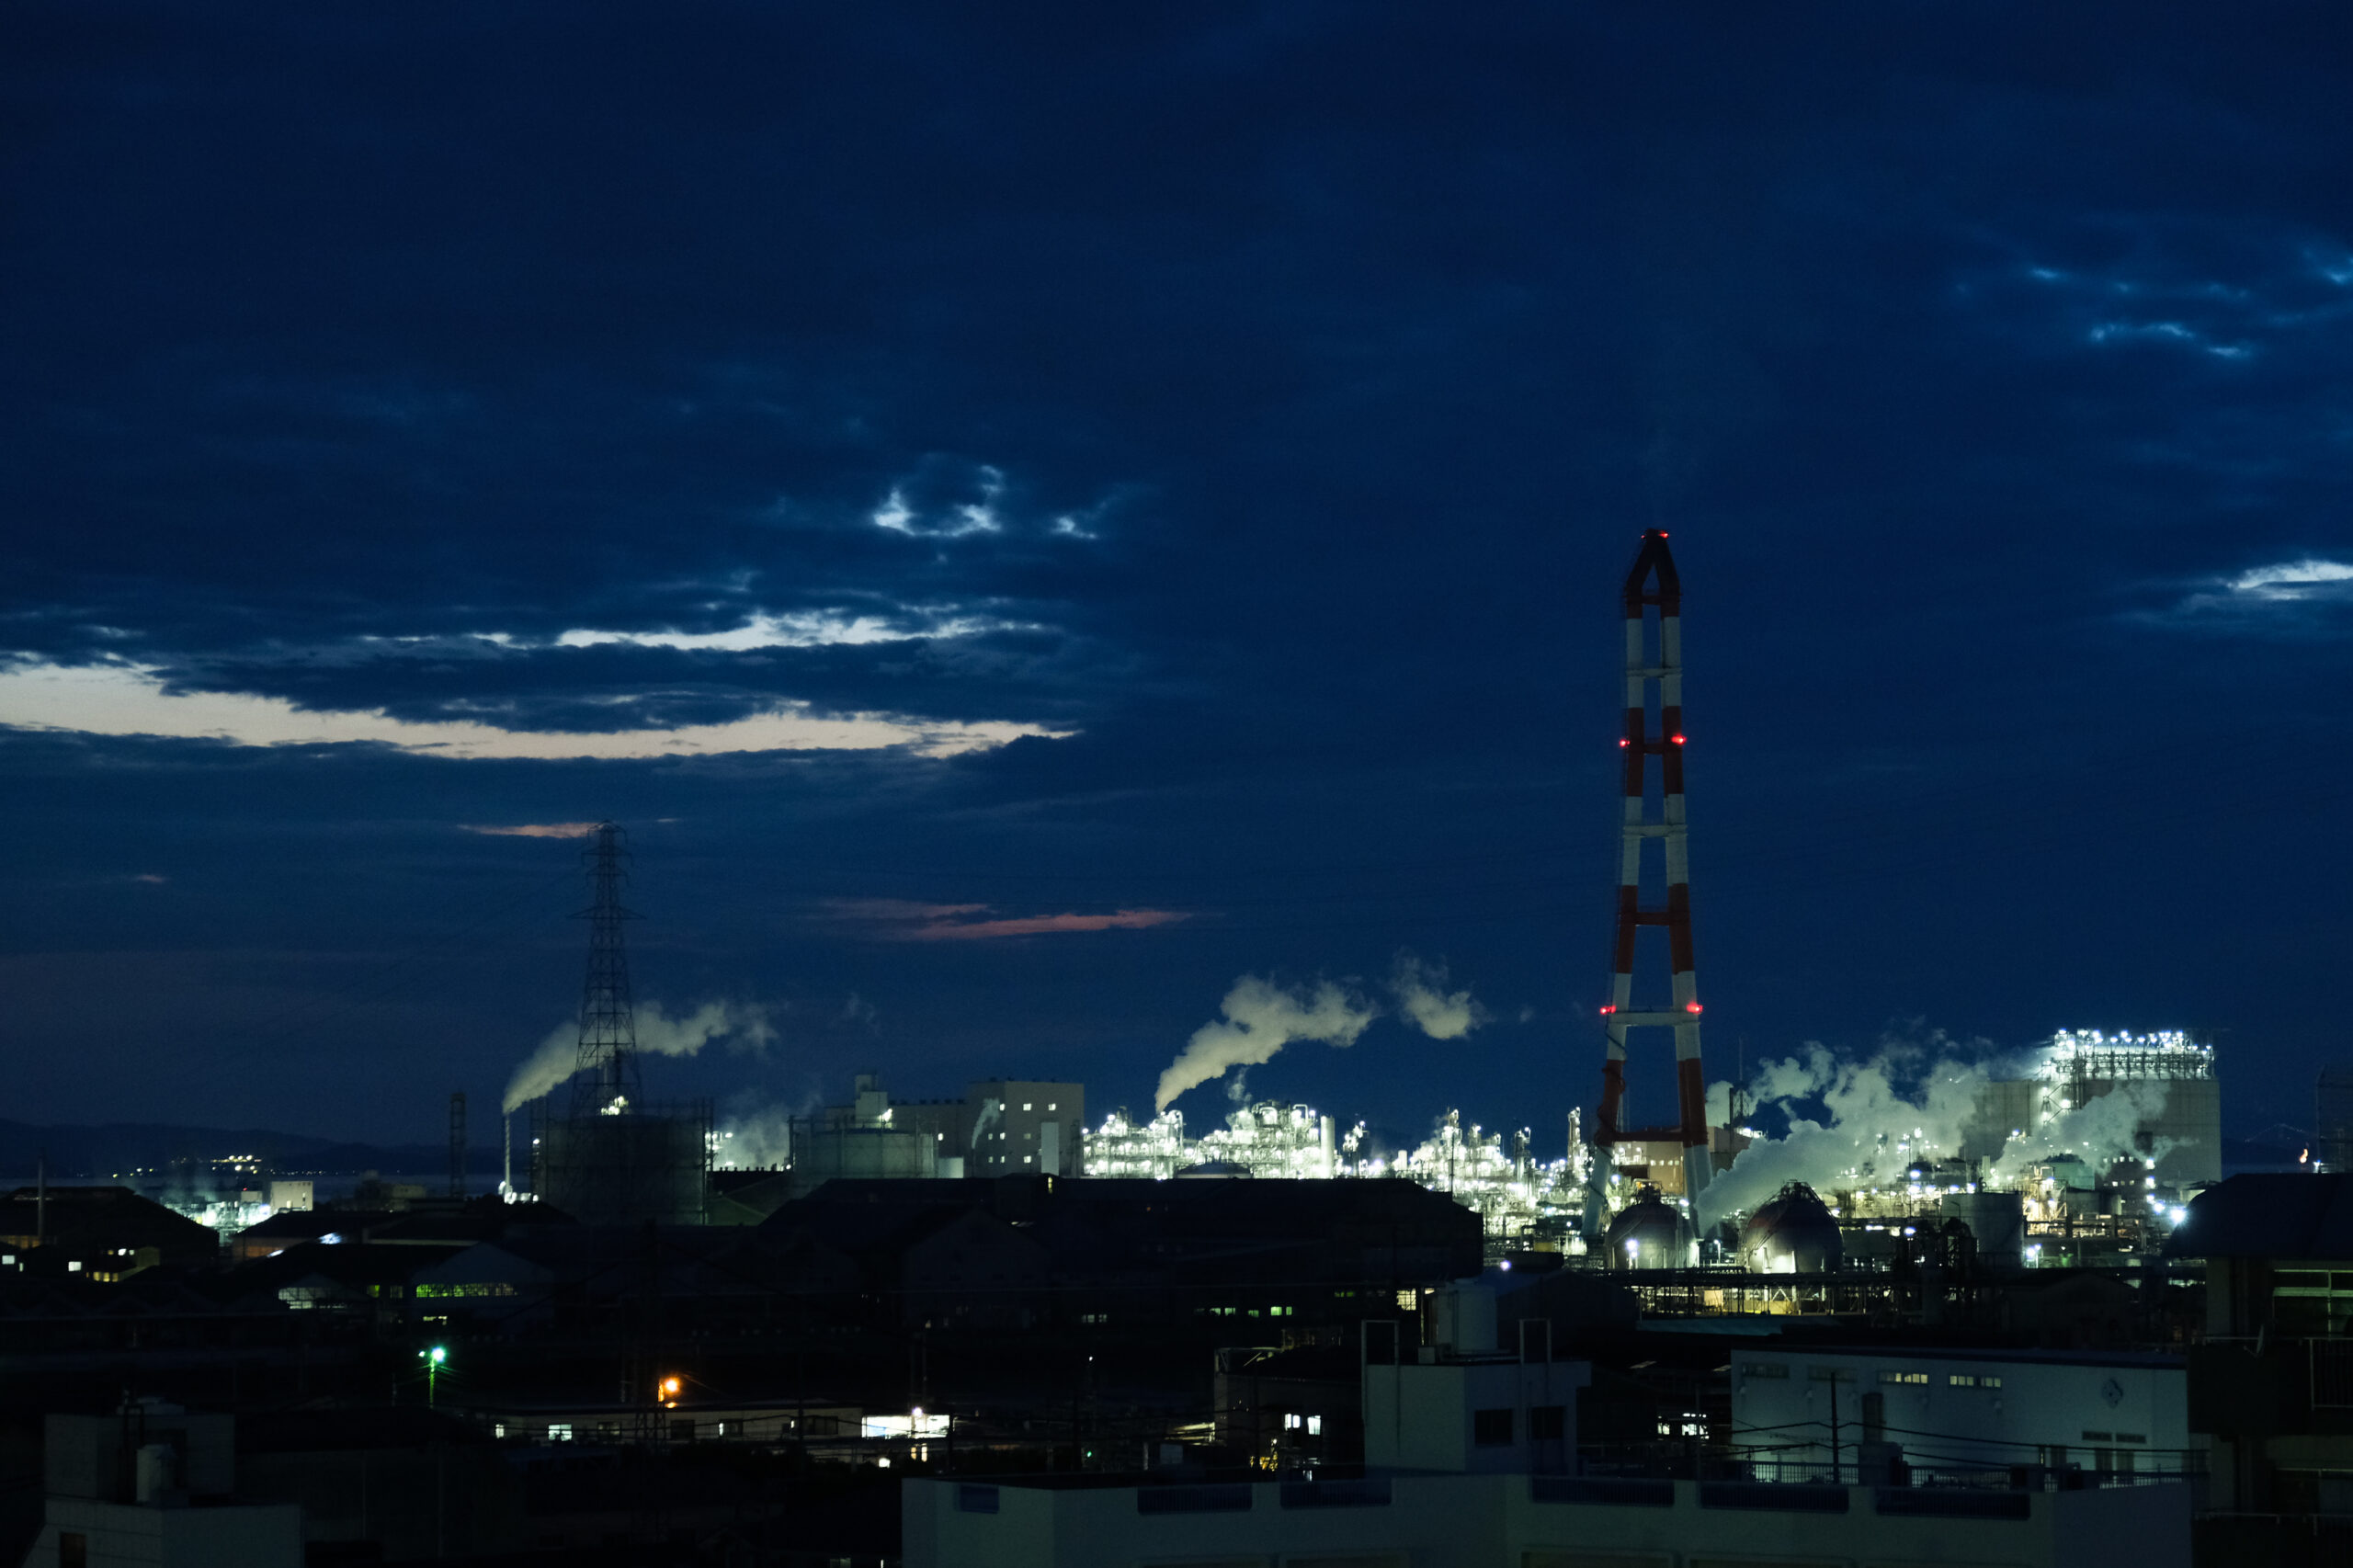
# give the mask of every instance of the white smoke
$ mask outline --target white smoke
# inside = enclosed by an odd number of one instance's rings
[[[1222,1003],[1222,1017],[1200,1028],[1161,1075],[1155,1093],[1155,1111],[1165,1109],[1177,1096],[1233,1068],[1265,1063],[1293,1040],[1322,1040],[1337,1047],[1349,1047],[1380,1015],[1367,1001],[1332,982],[1320,982],[1312,993],[1289,991],[1256,976],[1244,976],[1235,983]]]
[[[1866,1062],[1839,1061],[1821,1043],[1809,1041],[1802,1055],[1763,1063],[1749,1089],[1754,1105],[1776,1108],[1788,1116],[1788,1135],[1780,1139],[1758,1138],[1709,1184],[1694,1209],[1703,1225],[1732,1210],[1755,1209],[1790,1181],[1802,1181],[1823,1191],[1901,1180],[1905,1166],[1918,1160],[1957,1154],[1976,1114],[1981,1088],[1989,1079],[1984,1065],[1940,1058],[1920,1070],[1918,1047],[1886,1047]],[[1804,1101],[1819,1101],[1827,1119],[1817,1121],[1795,1109]]]
[[[824,1094],[813,1078],[806,1085],[796,1104],[775,1100],[763,1089],[746,1089],[728,1097],[716,1131],[719,1135],[713,1164],[722,1169],[779,1168],[791,1164],[793,1123],[811,1124],[824,1108]]]
[[[730,1117],[721,1127],[715,1163],[723,1169],[747,1169],[782,1167],[790,1164],[792,1112],[787,1108],[768,1108]]]
[[[2031,1163],[2071,1153],[2082,1159],[2097,1176],[2102,1176],[2118,1158],[2161,1159],[2177,1142],[2171,1138],[2154,1138],[2145,1153],[2137,1146],[2136,1131],[2162,1114],[2170,1086],[2163,1080],[2126,1082],[2039,1126],[2034,1131],[2009,1139],[1989,1169],[1986,1182],[1995,1187],[2015,1186]]]
[[[1761,1063],[1746,1092],[1752,1108],[1775,1109],[1789,1119],[1785,1138],[1757,1138],[1712,1180],[1694,1206],[1697,1221],[1706,1225],[1733,1211],[1753,1210],[1792,1180],[1825,1192],[1902,1181],[1908,1165],[1957,1157],[1972,1132],[2006,1134],[2013,1130],[1983,1128],[1981,1104],[1996,1068],[2015,1065],[1951,1055],[1957,1043],[1938,1030],[1924,1042],[1888,1040],[1867,1062],[1841,1061],[1819,1042],[1808,1042],[1800,1054]],[[1988,1186],[2013,1186],[2027,1164],[2072,1152],[2099,1172],[2118,1157],[2139,1156],[2135,1131],[2163,1108],[2165,1086],[2161,1083],[2125,1085],[2025,1134],[2009,1137],[1984,1176]],[[1710,1123],[1720,1124],[1729,1111],[1730,1084],[1718,1084],[1710,1090]],[[1799,1108],[1816,1101],[1825,1116],[1818,1121]],[[1961,1048],[1982,1054],[1988,1042]]]
[[[671,1019],[658,1002],[648,1001],[634,1007],[635,1040],[640,1052],[691,1058],[713,1039],[724,1038],[737,1051],[763,1050],[776,1037],[764,1006],[719,1001],[708,1002],[680,1018]],[[577,1023],[566,1023],[552,1029],[514,1073],[503,1098],[503,1108],[508,1114],[563,1084],[577,1067],[579,1029]]]
[[[1449,993],[1443,989],[1449,977],[1444,963],[1427,963],[1408,952],[1400,951],[1389,985],[1404,1014],[1430,1038],[1442,1040],[1458,1039],[1490,1020],[1491,1014],[1472,997],[1469,988]]]

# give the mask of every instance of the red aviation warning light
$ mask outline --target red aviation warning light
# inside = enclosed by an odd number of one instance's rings
[[[1685,1012],[1696,1016],[1703,1011],[1701,1004],[1695,999],[1685,1004]]]

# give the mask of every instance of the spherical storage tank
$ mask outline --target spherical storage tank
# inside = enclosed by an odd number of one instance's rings
[[[1741,1256],[1747,1267],[1765,1272],[1813,1274],[1834,1271],[1843,1259],[1843,1241],[1836,1220],[1813,1188],[1802,1182],[1790,1182],[1752,1214],[1742,1232]]]
[[[1663,1199],[1656,1189],[1646,1185],[1639,1189],[1636,1199],[1611,1219],[1604,1243],[1611,1268],[1677,1268],[1697,1267],[1697,1235],[1684,1213]]]

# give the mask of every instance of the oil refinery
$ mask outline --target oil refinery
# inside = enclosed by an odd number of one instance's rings
[[[2184,1031],[2060,1030],[2007,1073],[1941,1062],[1906,1086],[1891,1066],[1835,1061],[1818,1046],[1749,1084],[1707,1082],[1688,845],[1681,585],[1665,530],[1647,530],[1620,592],[1624,654],[1615,928],[1607,999],[1598,1006],[1600,1094],[1588,1137],[1581,1108],[1565,1108],[1565,1142],[1540,1146],[1531,1127],[1490,1130],[1449,1108],[1411,1146],[1302,1104],[1249,1103],[1197,1132],[1173,1106],[1142,1120],[1121,1107],[1090,1127],[1082,1084],[1007,1078],[974,1081],[961,1098],[894,1100],[873,1072],[858,1075],[849,1103],[785,1119],[770,1137],[711,1125],[709,1105],[656,1106],[645,1101],[632,1031],[620,897],[628,852],[621,829],[601,824],[589,841],[591,946],[569,1107],[558,1115],[545,1096],[531,1119],[531,1189],[552,1207],[604,1221],[694,1222],[709,1210],[752,1221],[833,1180],[928,1180],[1017,1176],[1142,1180],[1402,1180],[1446,1196],[1478,1216],[1490,1262],[1658,1277],[1686,1301],[1746,1302],[1741,1274],[1769,1276],[1767,1294],[1789,1309],[1805,1296],[1950,1262],[1962,1253],[1978,1271],[2124,1263],[2151,1255],[2198,1191],[2222,1178],[2219,1085],[2212,1046]],[[1649,1043],[1672,1044],[1676,1121],[1653,1128],[1624,1125],[1629,1074],[1647,1071]]]

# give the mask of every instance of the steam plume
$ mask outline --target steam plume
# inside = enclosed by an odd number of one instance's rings
[[[713,1039],[725,1038],[738,1051],[759,1051],[775,1038],[765,1007],[718,1001],[705,1003],[690,1014],[675,1020],[667,1017],[658,1001],[637,1005],[634,1012],[636,1041],[641,1052],[691,1058]],[[577,1067],[578,1024],[568,1022],[552,1029],[516,1071],[504,1095],[503,1108],[508,1114],[562,1085]]]
[[[1956,1157],[1973,1133],[2003,1137],[2012,1130],[1981,1126],[1985,1090],[1995,1080],[1994,1062],[1961,1061],[1949,1053],[1954,1043],[1939,1032],[1923,1045],[1893,1040],[1865,1062],[1840,1061],[1817,1041],[1790,1058],[1762,1063],[1747,1090],[1755,1106],[1775,1108],[1789,1117],[1787,1137],[1757,1139],[1711,1183],[1693,1207],[1699,1223],[1711,1223],[1730,1212],[1754,1209],[1792,1179],[1826,1191],[1900,1180],[1915,1161]],[[2162,1112],[2167,1086],[2159,1081],[2123,1085],[2019,1136],[2007,1136],[1984,1178],[1993,1186],[2013,1186],[2029,1163],[2073,1153],[2097,1169],[2120,1157],[2161,1157],[2172,1142],[2163,1140],[2145,1154],[2135,1144],[2137,1128]],[[1710,1088],[1711,1118],[1721,1104],[1728,1110],[1729,1084]],[[1818,1122],[1795,1108],[1817,1101],[1827,1117]]]
[[[1349,1047],[1380,1014],[1363,999],[1332,982],[1320,982],[1312,993],[1289,991],[1254,975],[1238,980],[1222,1002],[1222,1018],[1202,1026],[1161,1075],[1155,1094],[1155,1111],[1165,1109],[1176,1097],[1198,1085],[1216,1079],[1232,1068],[1265,1063],[1293,1040],[1323,1040],[1337,1047]]]
[[[1427,963],[1408,952],[1399,952],[1390,985],[1404,1013],[1430,1038],[1442,1040],[1459,1039],[1490,1019],[1491,1014],[1473,998],[1468,988],[1449,993],[1443,989],[1449,977],[1445,963]]]

